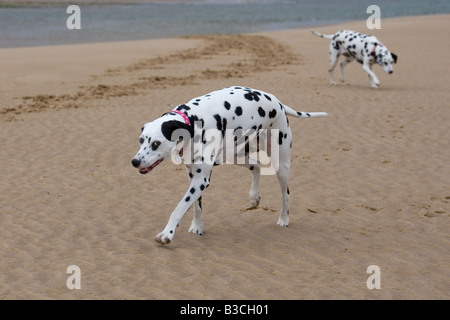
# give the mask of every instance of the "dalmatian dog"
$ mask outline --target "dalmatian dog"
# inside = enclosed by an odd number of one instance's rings
[[[187,191],[172,213],[164,230],[156,236],[155,241],[161,244],[168,244],[172,241],[175,231],[186,212],[193,206],[193,219],[188,232],[203,235],[203,224],[201,199],[203,193],[209,185],[213,166],[226,163],[238,164],[252,171],[252,182],[250,192],[251,206],[256,207],[260,203],[259,181],[264,169],[277,175],[281,190],[282,207],[277,224],[283,226],[289,226],[289,196],[288,181],[290,169],[290,153],[292,142],[292,137],[287,116],[307,118],[311,117],[326,116],[325,112],[308,113],[296,111],[283,104],[272,94],[246,87],[233,86],[212,92],[193,99],[143,126],[139,137],[140,149],[131,161],[133,166],[142,174],[150,172],[163,161],[170,159],[174,162],[185,165],[190,183]],[[257,157],[253,151],[270,153],[270,168]],[[234,149],[241,146],[239,152]]]
[[[329,73],[331,85],[335,85],[333,71],[341,54],[346,58],[340,65],[340,80],[344,82],[343,68],[351,61],[355,60],[363,65],[363,70],[368,73],[370,83],[371,87],[378,88],[380,84],[380,81],[372,70],[372,66],[376,63],[382,66],[385,72],[389,74],[393,74],[393,64],[397,62],[397,55],[389,51],[376,37],[349,30],[343,30],[333,34],[328,35],[313,31],[311,32],[317,36],[332,40],[330,44],[330,64]]]

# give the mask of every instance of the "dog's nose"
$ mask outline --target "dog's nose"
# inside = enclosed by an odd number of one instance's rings
[[[135,158],[131,161],[132,164],[135,168],[139,167],[140,163],[141,165],[141,160]]]
[[[391,70],[390,69],[389,74],[392,74],[394,72]]]

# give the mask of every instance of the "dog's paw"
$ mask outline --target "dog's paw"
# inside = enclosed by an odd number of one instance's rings
[[[203,225],[198,223],[195,223],[194,220],[191,224],[190,229],[189,227],[188,232],[194,233],[199,235],[203,235]]]
[[[174,235],[174,231],[172,230],[168,232],[164,230],[164,231],[160,233],[155,237],[155,241],[163,245],[171,243],[172,240]]]
[[[371,82],[371,87],[374,88],[378,88],[380,85],[380,81],[377,79],[373,79]]]
[[[287,215],[280,215],[280,216],[277,223],[278,225],[286,227],[289,227],[289,216]]]
[[[254,208],[258,207],[261,198],[259,194],[255,194],[251,192],[250,193],[250,202],[252,207]]]

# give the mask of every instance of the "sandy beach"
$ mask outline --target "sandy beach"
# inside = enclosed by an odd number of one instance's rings
[[[330,86],[328,76],[328,40],[313,36],[308,28],[254,34],[200,36],[170,39],[7,49],[0,49],[0,258],[0,299],[449,299],[450,285],[450,172],[449,123],[450,15],[438,15],[383,19],[382,30],[367,30],[365,21],[313,28],[324,33],[333,33],[343,28],[373,34],[399,57],[392,76],[373,66],[382,86],[373,90],[359,64],[353,63],[346,67],[346,82]],[[154,242],[154,236],[164,228],[170,214],[187,190],[188,180],[184,167],[165,162],[143,177],[129,163],[139,148],[138,139],[142,125],[192,98],[231,85],[249,86],[272,93],[287,105],[301,111],[323,111],[329,114],[325,119],[289,119],[294,139],[291,158],[290,193],[290,228],[276,226],[280,204],[279,187],[275,176],[261,177],[261,205],[248,211],[251,174],[244,168],[228,165],[214,167],[211,185],[203,196],[204,236],[187,233],[192,217],[192,208],[184,217],[171,244],[162,246]],[[81,271],[81,290],[69,290],[66,284],[69,265],[78,265]],[[368,290],[366,269],[373,264],[380,268],[381,289]]]

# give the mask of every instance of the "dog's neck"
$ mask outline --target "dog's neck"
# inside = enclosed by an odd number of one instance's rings
[[[376,50],[379,45],[379,43],[376,43],[373,49],[373,52],[372,53],[375,58],[376,56]]]
[[[170,112],[176,113],[182,116],[186,124],[190,126],[191,124],[191,123],[187,115],[183,112],[179,110],[174,110]]]

